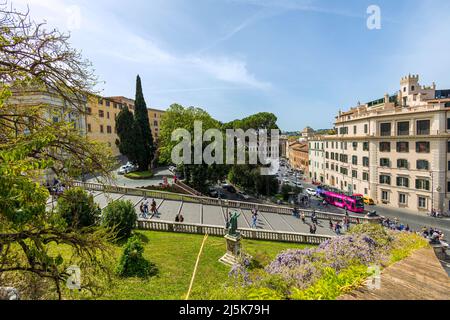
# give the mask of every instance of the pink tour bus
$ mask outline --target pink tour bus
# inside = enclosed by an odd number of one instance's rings
[[[356,213],[364,213],[364,205],[363,196],[355,194],[351,196],[329,191],[324,191],[326,192],[322,192],[322,196],[328,204]]]

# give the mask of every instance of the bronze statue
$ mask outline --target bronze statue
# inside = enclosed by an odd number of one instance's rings
[[[238,217],[241,215],[236,212],[234,212],[234,213],[230,218],[229,224],[230,226],[228,232],[229,235],[236,236],[238,235],[237,228]]]

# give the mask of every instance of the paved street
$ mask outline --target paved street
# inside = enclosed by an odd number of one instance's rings
[[[118,174],[118,169],[113,172],[114,177],[115,179],[114,184],[118,186],[124,186],[134,188],[149,186],[156,186],[163,182],[163,177],[167,177],[170,184],[173,180],[173,174],[169,171],[167,167],[161,167],[163,168],[158,168],[154,170],[154,175],[152,178],[143,180],[134,180],[126,178],[122,175]],[[88,180],[87,182],[98,183],[110,183],[106,181],[101,177],[97,177]]]
[[[197,204],[193,203],[183,203],[178,201],[155,199],[157,203],[159,215],[152,218],[159,220],[173,222],[180,211],[184,217],[184,222],[218,226],[225,226],[225,220],[227,208],[218,206]],[[267,212],[259,212],[259,218],[257,224],[257,228],[261,230],[268,230],[303,233],[309,233],[309,225],[303,224],[301,220],[289,215],[283,215]],[[118,194],[103,193],[95,191],[89,191],[93,195],[95,201],[103,209],[109,202],[117,200],[128,200],[132,202],[136,210],[136,214],[140,214],[139,206],[143,199],[142,197]],[[251,210],[239,210],[238,213],[242,213],[238,219],[238,226],[242,228],[251,228],[252,218]],[[321,235],[336,235],[333,231],[329,229],[328,222],[319,220],[320,225],[318,226],[316,234]],[[52,203],[49,198],[48,207],[52,208]],[[231,213],[236,209],[229,209],[228,212]],[[309,218],[306,222],[310,222]]]

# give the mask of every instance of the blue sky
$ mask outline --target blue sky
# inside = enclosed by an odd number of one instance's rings
[[[121,95],[133,98],[136,73],[141,75],[147,106],[164,109],[174,102],[187,106],[200,106],[220,121],[228,121],[262,111],[275,112],[282,130],[300,130],[308,125],[314,128],[330,128],[339,109],[345,110],[361,102],[371,101],[398,90],[400,78],[408,74],[420,74],[422,84],[431,84],[434,80],[440,88],[450,88],[450,18],[450,0],[398,0],[394,1],[364,0],[153,0],[146,1],[76,0],[11,0],[15,7],[22,8],[28,4],[32,18],[36,20],[46,19],[49,25],[71,33],[73,46],[81,50],[84,56],[93,62],[97,75],[105,82],[99,87],[106,96]],[[381,10],[381,30],[369,30],[366,25],[368,5],[377,4]]]

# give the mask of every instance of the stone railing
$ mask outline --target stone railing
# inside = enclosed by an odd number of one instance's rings
[[[186,233],[193,234],[206,234],[214,236],[225,236],[226,232],[225,228],[218,226],[179,223],[166,221],[147,220],[139,219],[137,223],[138,229],[145,230]],[[238,230],[244,238],[258,240],[273,241],[282,242],[299,243],[319,245],[321,243],[332,238],[331,236],[321,235],[316,235],[297,233],[249,229],[240,228]]]
[[[133,188],[92,183],[74,182],[74,186],[81,187],[85,189],[90,190],[111,193],[117,193],[152,198],[187,202],[192,203],[197,203],[205,205],[212,205],[232,209],[241,209],[248,210],[255,209],[261,212],[267,212],[288,215],[292,215],[292,208],[288,207],[265,204],[219,199],[201,196],[189,195],[152,190],[149,190]],[[317,218],[323,220],[341,221],[344,215],[321,211],[315,211]],[[378,217],[368,217],[364,215],[350,215],[349,219],[351,223],[378,222],[380,218]],[[310,217],[313,211],[314,210],[299,209],[300,213],[303,211],[306,217]]]
[[[201,196],[203,196],[203,194],[189,186],[182,182],[183,181],[177,180],[176,183],[180,188],[192,195]]]

